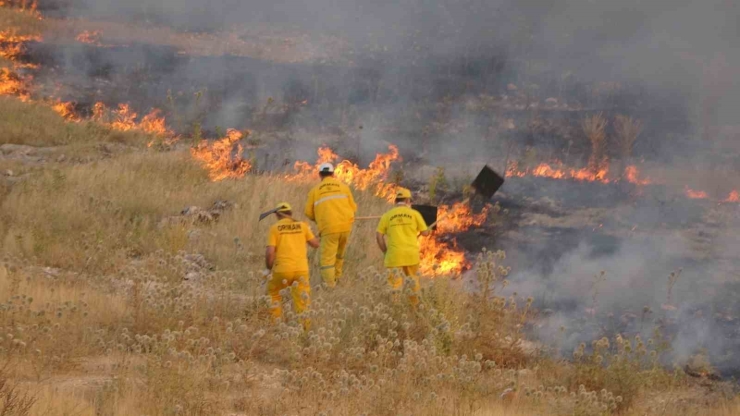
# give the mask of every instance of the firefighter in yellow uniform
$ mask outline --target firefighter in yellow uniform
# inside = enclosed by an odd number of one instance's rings
[[[335,287],[337,281],[342,275],[344,258],[357,207],[349,187],[335,178],[333,164],[325,163],[319,167],[319,174],[322,180],[309,193],[305,208],[305,215],[311,220],[316,222],[321,241],[320,248],[320,271],[323,282],[329,287]]]
[[[272,272],[272,276],[267,283],[267,294],[272,300],[271,310],[272,316],[276,320],[282,316],[282,298],[280,291],[290,286],[294,309],[297,314],[302,314],[308,308],[310,301],[309,269],[306,244],[315,248],[319,248],[319,242],[309,227],[307,223],[294,220],[292,216],[292,209],[290,205],[284,202],[277,206],[275,213],[278,218],[277,222],[271,226],[268,237],[265,260],[267,270],[263,273],[267,276]],[[305,328],[309,320],[303,320]]]
[[[385,256],[383,265],[389,270],[388,281],[390,287],[397,292],[403,288],[403,279],[400,275],[399,271],[413,281],[412,291],[414,292],[410,297],[410,303],[415,306],[419,303],[418,294],[420,287],[418,273],[420,261],[420,249],[418,239],[419,234],[426,236],[430,233],[424,220],[419,212],[411,208],[411,192],[404,188],[399,188],[396,193],[395,206],[381,217],[376,232],[377,244]]]

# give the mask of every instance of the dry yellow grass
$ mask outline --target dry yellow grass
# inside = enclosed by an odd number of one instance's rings
[[[135,257],[150,254],[158,250],[173,254],[185,250],[202,253],[218,266],[232,268],[259,267],[263,253],[260,244],[271,219],[258,223],[258,215],[280,201],[288,201],[302,212],[304,197],[312,183],[283,187],[279,178],[249,176],[242,180],[213,183],[187,152],[156,153],[151,152],[128,155],[113,160],[46,171],[33,179],[17,185],[3,202],[2,242],[0,246],[9,254],[35,256],[48,265],[81,270],[116,270]],[[189,206],[208,208],[218,199],[237,204],[213,225],[191,229],[177,225],[161,225],[167,217],[179,215],[180,211]],[[350,271],[360,269],[372,263],[377,264],[378,256],[374,251],[366,252],[361,241],[372,241],[374,224],[358,221],[350,253],[357,261],[350,265]],[[365,211],[382,212],[386,203],[358,192],[357,196]],[[296,218],[304,218],[299,211]]]
[[[25,36],[34,36],[41,35],[46,28],[46,21],[40,19],[31,12],[27,12],[12,8],[0,7],[0,31],[6,32],[6,31],[16,35]]]
[[[46,29],[46,22],[39,19],[32,13],[22,11],[16,8],[3,7],[0,4],[0,42],[6,36],[39,36]],[[12,61],[0,55],[0,68],[12,68],[13,64]]]
[[[14,363],[10,376],[37,400],[31,414],[158,414],[264,414],[320,414],[505,415],[607,415],[603,407],[624,402],[621,397],[590,390],[597,385],[581,378],[590,388],[563,386],[589,369],[522,354],[515,341],[521,337],[515,325],[526,313],[526,304],[515,306],[515,300],[494,296],[491,304],[478,297],[484,292],[463,293],[449,280],[424,281],[423,306],[416,314],[404,303],[391,302],[383,277],[372,271],[359,272],[350,287],[314,292],[311,332],[305,334],[287,304],[287,322],[274,327],[265,320],[264,288],[255,273],[235,274],[224,271],[202,271],[203,279],[196,283],[160,277],[161,271],[184,260],[155,253],[151,261],[138,261],[118,274],[85,276],[36,268],[11,260],[0,271],[1,302],[0,325],[7,330],[2,339],[3,358]],[[622,414],[637,415],[662,406],[674,415],[731,414],[738,404],[713,396],[718,408],[699,413],[696,406],[708,399],[707,392],[684,379],[658,383],[646,375],[664,373],[632,359],[634,376],[624,380],[637,386],[633,407]],[[495,295],[506,272],[498,266],[503,257],[492,253],[479,259],[478,280],[483,286],[487,281]],[[517,355],[518,366],[501,365]],[[493,323],[490,327],[479,326],[482,321]],[[620,370],[605,369],[607,375]]]
[[[709,389],[657,365],[650,347],[636,339],[598,340],[593,349],[577,350],[573,361],[560,361],[527,349],[520,329],[529,318],[532,300],[502,293],[508,272],[503,252],[480,254],[475,275],[476,290],[462,291],[459,282],[443,278],[423,281],[422,304],[415,312],[404,302],[394,302],[380,268],[382,261],[373,239],[374,221],[357,223],[346,259],[346,277],[335,291],[320,286],[314,258],[310,332],[304,332],[289,303],[285,305],[285,322],[270,325],[264,283],[259,275],[267,229],[273,218],[257,223],[258,214],[282,200],[301,208],[310,184],[286,183],[279,178],[254,176],[214,183],[186,151],[156,152],[142,148],[147,138],[137,133],[118,133],[91,123],[68,124],[46,107],[0,98],[0,143],[63,147],[65,151],[85,152],[103,142],[127,144],[130,152],[87,164],[49,163],[27,168],[15,160],[13,168],[29,174],[24,180],[4,187],[0,196],[0,359],[0,383],[34,399],[33,409],[15,415],[286,415],[545,415],[731,415],[740,410],[739,403],[716,382]],[[219,199],[236,204],[211,223],[182,223],[167,220],[189,206],[209,207]],[[363,214],[383,212],[387,203],[364,193],[355,194]],[[583,126],[595,138],[595,154],[604,141],[600,120]],[[8,397],[0,387],[0,414]]]
[[[24,103],[12,97],[0,97],[0,145],[6,143],[36,146],[67,146],[74,150],[85,145],[98,145],[102,143],[116,143],[134,145],[143,145],[151,138],[147,134],[135,131],[126,132],[116,131],[104,126],[92,122],[68,123],[47,105],[42,103]]]

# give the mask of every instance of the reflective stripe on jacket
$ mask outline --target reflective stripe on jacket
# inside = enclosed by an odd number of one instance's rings
[[[304,214],[310,219],[316,222],[320,235],[352,231],[351,230],[354,218],[357,207],[350,189],[347,185],[332,177],[325,178],[309,192]]]

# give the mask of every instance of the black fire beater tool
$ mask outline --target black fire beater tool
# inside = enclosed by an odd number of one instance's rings
[[[482,196],[485,200],[489,200],[498,190],[506,180],[486,164],[474,180],[471,185],[475,194]],[[412,209],[419,211],[427,224],[431,224],[428,229],[436,229],[436,224],[448,215],[447,213],[438,219],[438,207],[429,205],[411,205]],[[381,216],[367,216],[363,217],[356,217],[355,220],[376,219],[382,218]],[[470,196],[462,202],[464,204],[470,201]]]

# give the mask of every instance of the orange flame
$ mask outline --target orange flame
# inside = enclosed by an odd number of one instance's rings
[[[117,109],[113,110],[109,110],[103,103],[97,102],[93,107],[93,111],[92,120],[108,125],[115,130],[124,131],[139,130],[160,137],[168,137],[170,142],[178,140],[174,132],[167,127],[165,118],[161,114],[160,109],[153,109],[137,123],[138,114],[132,110],[128,104],[119,104]],[[150,142],[147,146],[151,146],[154,142]]]
[[[704,199],[708,198],[708,194],[706,193],[707,192],[694,190],[688,187],[685,187],[685,194],[688,198],[693,199]]]
[[[5,31],[0,33],[0,57],[11,62],[13,68],[0,68],[0,95],[6,95],[15,96],[24,101],[30,101],[29,84],[33,78],[30,76],[21,76],[16,70],[19,68],[27,68],[36,67],[36,65],[30,64],[25,64],[18,62],[19,56],[23,53],[24,43],[33,40],[40,40],[41,38],[37,36],[21,36]]]
[[[211,144],[206,140],[201,141],[196,147],[191,148],[191,154],[197,160],[209,171],[209,178],[213,181],[218,181],[230,178],[241,178],[251,170],[251,164],[242,158],[243,146],[238,143],[243,137],[242,133],[233,129],[228,129],[225,137]]]
[[[8,31],[0,32],[0,58],[3,58],[12,62],[14,68],[37,68],[37,65],[18,62],[25,49],[25,43],[31,41],[41,41],[42,37],[33,35],[16,35]]]
[[[488,217],[488,206],[480,214],[473,214],[468,205],[457,203],[451,206],[443,205],[438,207],[438,217],[440,221],[437,225],[437,229],[431,236],[420,239],[420,272],[427,276],[447,275],[461,273],[468,265],[464,251],[457,247],[456,239],[451,234],[466,231],[473,227],[482,225]],[[341,160],[335,164],[335,177],[359,190],[370,190],[377,196],[390,202],[394,199],[396,184],[387,182],[392,162],[402,160],[396,146],[390,145],[388,153],[377,154],[366,170],[347,160]],[[288,181],[306,181],[314,179],[320,163],[335,162],[341,158],[325,145],[317,150],[317,160],[315,164],[299,161],[294,164],[294,173],[285,176]]]
[[[4,7],[15,8],[19,9],[23,11],[36,12],[38,5],[38,0],[0,0],[0,7]]]
[[[635,165],[630,165],[625,168],[625,179],[630,183],[638,185],[647,185],[653,183],[649,178],[641,179],[639,170]]]
[[[335,165],[335,177],[359,190],[366,190],[371,189],[375,195],[388,200],[393,200],[396,185],[392,183],[386,183],[392,162],[402,160],[396,146],[390,144],[388,153],[377,154],[375,159],[370,163],[366,169],[361,168],[356,164],[348,160],[342,160]],[[340,157],[325,145],[318,149],[318,159],[314,165],[300,160],[293,165],[295,173],[287,175],[286,179],[290,181],[303,180],[309,180],[314,179],[319,166],[323,163],[337,161]]]
[[[461,272],[467,265],[464,252],[457,247],[455,239],[450,242],[442,242],[438,237],[430,236],[420,240],[420,273],[425,276],[457,274]]]
[[[455,203],[450,207],[446,205],[442,205],[438,207],[438,217],[440,220],[437,226],[437,232],[448,233],[455,233],[465,231],[473,227],[482,225],[487,218],[489,210],[487,206],[478,214],[473,214],[469,205],[460,203]]]
[[[465,252],[457,247],[457,242],[455,238],[448,238],[448,234],[463,232],[475,227],[480,226],[486,221],[489,210],[487,205],[479,214],[473,214],[468,204],[456,203],[451,206],[443,205],[438,207],[438,216],[440,220],[433,235],[421,239],[420,244],[420,272],[427,276],[457,274],[463,271],[469,264],[465,258]]]
[[[28,77],[21,77],[16,73],[7,68],[0,68],[0,96],[4,95],[15,96],[24,101],[30,101],[30,96],[27,85],[28,81],[32,78]]]
[[[122,131],[128,131],[136,128],[136,124],[135,120],[137,116],[137,113],[132,111],[128,104],[119,104],[118,109],[113,111],[115,118],[111,123],[111,128]]]
[[[52,109],[66,120],[75,122],[80,121],[79,116],[75,113],[74,106],[73,102],[64,102],[58,101],[52,105]]]
[[[9,41],[3,38],[4,33],[0,33],[0,41],[6,44],[0,48],[0,57],[11,61],[15,61],[22,54],[23,48],[22,43],[18,43]]]
[[[100,41],[102,32],[98,31],[87,31],[87,30],[80,33],[76,38],[77,41],[82,43],[91,44],[98,46],[102,46],[102,43]]]
[[[578,169],[579,170],[564,168],[562,162],[556,162],[552,164],[542,163],[532,169],[519,170],[517,162],[511,162],[507,170],[507,176],[514,177],[522,177],[529,176],[544,177],[556,179],[569,179],[581,181],[608,183],[611,181],[607,178],[609,167],[607,166],[594,173],[591,169],[586,168]]]
[[[167,127],[165,117],[161,116],[161,111],[158,109],[152,109],[149,113],[142,118],[138,126],[138,128],[150,134],[162,137],[170,137],[174,136],[174,132]]]
[[[728,202],[732,203],[736,202],[740,202],[740,192],[737,190],[733,190],[729,195],[723,202]]]

